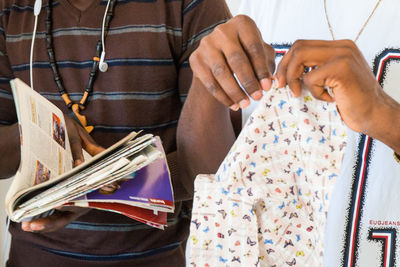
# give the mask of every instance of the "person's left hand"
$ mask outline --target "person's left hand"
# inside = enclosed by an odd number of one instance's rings
[[[22,230],[29,232],[51,232],[55,231],[64,227],[71,222],[72,222],[92,209],[86,208],[69,206],[63,206],[65,207],[58,208],[49,216],[43,218],[39,218],[28,221],[22,222],[21,226]]]
[[[289,86],[296,97],[299,96],[303,86],[308,89],[315,98],[326,101],[331,102],[335,101],[339,112],[343,120],[348,127],[355,131],[367,134],[373,137],[378,137],[382,134],[381,130],[388,129],[392,119],[390,110],[398,104],[389,96],[385,93],[379,84],[363,56],[353,41],[348,40],[330,41],[300,40],[295,42],[289,51],[283,58],[278,67],[275,77],[277,79],[278,87]],[[333,96],[331,96],[325,88],[332,88]],[[304,69],[312,67],[312,70],[306,73]]]
[[[247,16],[243,15],[238,15],[223,24],[219,25],[208,35],[203,38],[200,43],[198,48],[192,53],[189,60],[193,75],[216,100],[235,111],[241,108],[246,108],[251,104],[248,95],[255,100],[260,100],[262,96],[262,90],[270,90],[272,74],[275,69],[275,51],[273,47],[263,41],[261,34],[253,20]],[[246,93],[239,86],[237,79],[241,84]]]
[[[52,232],[62,228],[74,220],[90,211],[92,209],[87,208],[68,206],[55,209],[55,212],[49,216],[43,218],[39,218],[28,221],[22,222],[21,226],[22,230],[30,232]],[[85,149],[89,154],[93,156],[103,151],[104,149],[96,143],[93,139],[78,123],[68,116],[65,116],[65,121],[69,138],[72,154],[74,162],[74,166],[80,165],[84,161],[82,149]]]

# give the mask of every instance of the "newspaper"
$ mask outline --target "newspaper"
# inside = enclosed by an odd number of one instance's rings
[[[86,152],[84,163],[74,168],[67,130],[63,113],[54,105],[20,80],[15,78],[11,83],[19,124],[21,147],[21,163],[6,197],[6,211],[11,220],[18,222],[34,218],[63,205],[74,205],[104,209],[120,213],[139,220],[159,228],[166,224],[166,214],[161,214],[157,217],[149,216],[150,212],[139,209],[148,209],[157,214],[158,211],[165,212],[173,212],[174,208],[172,187],[163,149],[159,138],[148,134],[139,136],[133,132],[106,150],[91,158]],[[91,204],[85,196],[89,193],[104,188],[111,187],[116,184],[120,188],[118,184],[129,179],[134,180],[137,171],[154,162],[159,162],[151,169],[159,169],[159,176],[166,176],[167,192],[171,192],[166,199],[157,200],[163,205],[153,205],[148,202],[146,206],[134,196],[130,195],[130,199],[121,201],[115,198],[111,201],[94,200],[91,202],[107,202],[105,206]],[[127,208],[120,205],[135,206],[127,213]],[[163,178],[157,178],[157,184]],[[134,187],[140,187],[139,183]],[[127,190],[132,191],[133,187]]]

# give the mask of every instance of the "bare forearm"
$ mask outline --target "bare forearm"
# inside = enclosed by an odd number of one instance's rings
[[[372,123],[366,133],[370,136],[381,141],[390,147],[398,154],[400,154],[400,104],[395,101],[388,96],[384,98],[384,102],[380,104],[376,110],[372,119]]]
[[[17,170],[19,165],[20,159],[20,145],[18,125],[16,122],[15,124],[8,126],[0,126],[0,179],[7,178],[13,175]]]
[[[178,159],[181,171],[185,173],[186,180],[185,183],[190,193],[193,191],[193,181],[196,175],[200,173],[215,173],[217,169],[235,140],[235,136],[230,116],[229,109],[221,104],[204,88],[202,84],[195,79],[192,84],[191,89],[182,111],[178,126],[177,138],[178,146]]]

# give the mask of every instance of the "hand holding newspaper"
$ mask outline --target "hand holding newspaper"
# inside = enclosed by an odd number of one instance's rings
[[[173,212],[174,208],[173,195],[169,172],[166,162],[165,155],[159,138],[148,134],[140,136],[133,132],[106,150],[93,157],[85,154],[85,162],[77,167],[73,168],[73,160],[63,114],[59,109],[20,80],[16,79],[11,82],[19,123],[21,146],[21,163],[6,197],[6,211],[11,220],[18,222],[34,218],[63,205],[73,205],[107,210],[120,213],[158,228],[163,228],[166,224],[166,212]],[[106,189],[100,189],[107,185]]]

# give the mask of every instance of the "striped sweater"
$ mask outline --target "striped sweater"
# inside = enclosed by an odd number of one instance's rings
[[[164,231],[152,229],[119,215],[100,211],[92,211],[58,232],[46,234],[36,234],[21,232],[19,224],[12,224],[11,231],[13,238],[9,266],[18,266],[27,260],[40,266],[50,259],[59,266],[90,266],[98,261],[128,266],[139,264],[143,266],[183,266],[184,260],[182,250],[184,241],[187,237],[189,220],[184,211],[185,203],[191,196],[184,189],[180,181],[187,177],[180,177],[177,171],[175,154],[176,146],[175,138],[177,123],[182,105],[190,86],[192,75],[188,62],[189,55],[196,47],[200,39],[209,33],[217,25],[229,18],[230,14],[223,0],[118,0],[106,41],[106,58],[109,68],[106,73],[98,73],[86,110],[82,112],[95,129],[92,135],[99,144],[106,147],[114,143],[131,131],[143,130],[160,136],[167,154],[172,175],[176,202],[176,213],[168,218],[170,226]],[[84,11],[80,11],[66,0],[55,0],[53,4],[53,41],[57,65],[65,87],[73,101],[79,101],[88,80],[97,41],[100,37],[102,20],[107,0],[96,0]],[[29,55],[34,20],[33,13],[34,0],[1,0],[0,5],[0,124],[7,125],[15,123],[17,119],[9,84],[11,78],[17,77],[29,84]],[[66,115],[70,112],[59,96],[47,54],[45,38],[46,0],[39,16],[33,63],[34,88],[61,109]]]

